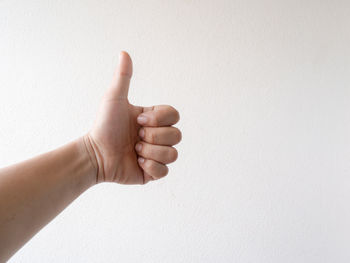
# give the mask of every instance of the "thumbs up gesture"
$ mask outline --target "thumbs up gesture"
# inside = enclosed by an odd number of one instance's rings
[[[167,105],[162,105],[149,107],[135,106],[129,103],[128,98],[128,93],[130,82],[132,75],[132,62],[130,56],[125,52],[121,52],[119,58],[119,64],[113,78],[112,84],[103,97],[99,112],[92,128],[84,138],[91,159],[97,171],[96,182],[115,182],[123,184],[144,184],[150,181],[162,178],[168,173],[168,167],[165,165],[174,162],[177,158],[177,152],[173,145],[177,144],[181,139],[181,132],[176,128],[171,126],[178,122],[179,118],[179,112],[172,107]]]

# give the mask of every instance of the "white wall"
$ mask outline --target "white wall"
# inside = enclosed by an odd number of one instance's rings
[[[134,76],[130,92],[131,102],[142,105],[171,104],[179,109],[182,119],[178,126],[183,130],[183,141],[178,147],[180,155],[167,178],[144,187],[101,184],[87,191],[19,251],[9,262],[324,262],[350,262],[350,40],[350,1],[315,0],[167,1],[158,0],[148,1],[52,1],[29,1],[1,0],[0,5],[0,166],[16,162],[57,147],[85,133],[92,123],[100,99],[110,80],[120,50],[128,50],[134,61]]]

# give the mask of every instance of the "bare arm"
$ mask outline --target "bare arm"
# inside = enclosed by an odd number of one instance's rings
[[[94,184],[104,182],[114,182],[124,184],[142,184],[164,177],[168,172],[167,164],[177,160],[177,150],[171,146],[181,141],[181,132],[176,128],[171,126],[179,120],[179,114],[173,107],[166,105],[147,107],[135,106],[129,103],[127,96],[132,72],[132,62],[127,52],[122,52],[120,56],[119,65],[114,75],[112,85],[107,91],[102,101],[99,113],[92,129],[84,136],[57,149],[20,163],[0,169],[0,262],[6,261],[33,236],[77,197]]]
[[[50,221],[83,192],[96,182],[96,169],[92,164],[82,138],[81,138],[64,146],[52,151],[20,163],[4,168],[0,170],[0,262],[4,262],[32,237],[37,232]]]

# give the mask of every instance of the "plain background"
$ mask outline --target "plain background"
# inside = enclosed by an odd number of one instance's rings
[[[5,166],[58,147],[86,133],[91,126],[101,98],[110,81],[120,50],[127,50],[134,60],[134,75],[130,90],[130,102],[139,105],[171,104],[179,109],[182,118],[178,126],[183,132],[183,142],[178,146],[179,158],[171,167],[168,178],[143,186],[125,186],[114,184],[102,184],[88,190],[40,232],[15,255],[9,262],[349,262],[350,258],[350,50],[350,1],[313,0],[197,1],[129,1],[52,1],[29,1],[1,0],[0,5],[0,165]]]

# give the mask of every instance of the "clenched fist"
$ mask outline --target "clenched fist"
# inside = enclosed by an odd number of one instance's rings
[[[111,86],[106,92],[102,100],[99,112],[92,128],[84,138],[86,144],[89,151],[90,157],[97,171],[96,182],[115,182],[123,184],[144,184],[150,181],[164,177],[168,172],[168,168],[166,165],[176,160],[178,154],[176,149],[172,146],[181,141],[181,132],[176,128],[171,126],[179,122],[179,112],[171,106],[163,105],[149,107],[135,106],[129,103],[128,98],[128,93],[130,82],[132,75],[132,62],[130,56],[125,52],[121,52],[119,58],[119,64],[115,72]]]

